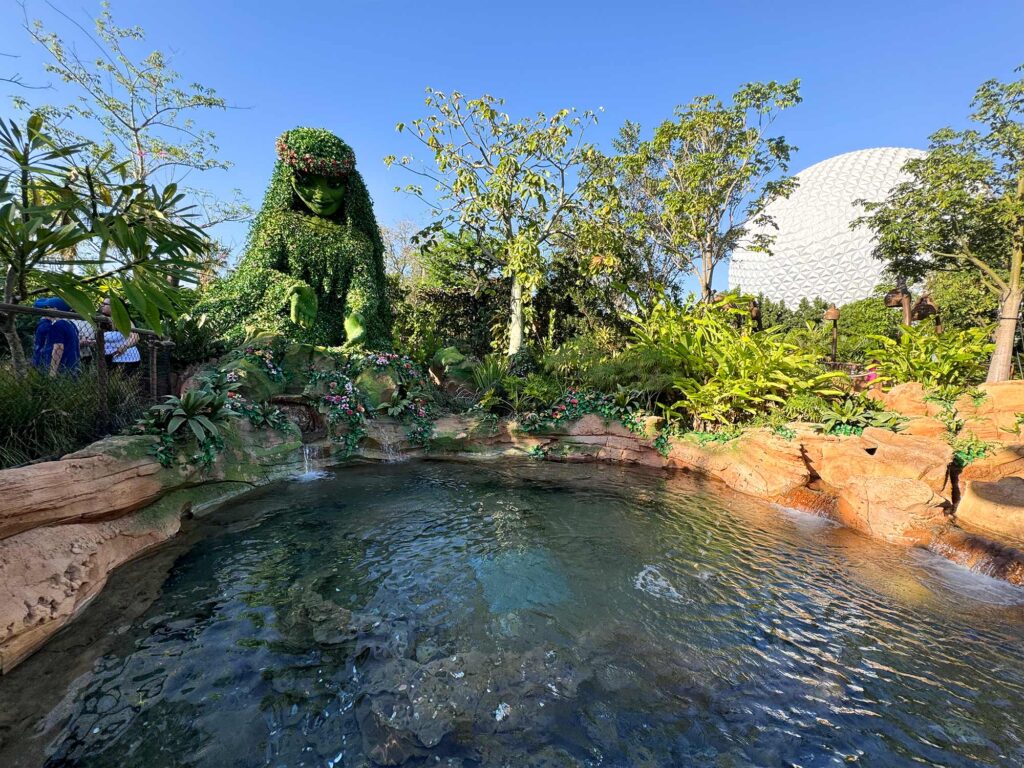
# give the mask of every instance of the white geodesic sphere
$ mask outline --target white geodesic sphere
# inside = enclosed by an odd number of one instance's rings
[[[907,177],[900,171],[906,160],[926,154],[918,149],[883,147],[849,152],[822,161],[797,174],[798,186],[788,198],[775,200],[766,209],[777,227],[754,228],[752,233],[762,232],[775,236],[771,255],[737,248],[730,259],[728,279],[730,289],[739,287],[747,294],[763,294],[792,308],[803,299],[821,298],[838,306],[870,296],[882,279],[884,264],[872,256],[874,237],[868,228],[850,229],[850,222],[865,212],[855,200],[882,201],[895,185]]]

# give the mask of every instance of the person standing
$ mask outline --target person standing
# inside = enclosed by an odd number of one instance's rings
[[[83,365],[87,365],[92,361],[96,344],[95,331],[94,325],[88,319],[75,319],[70,321],[75,326],[79,338],[80,358]]]
[[[116,330],[109,330],[104,333],[104,353],[108,370],[121,370],[126,374],[133,373],[140,367],[141,356],[137,346],[139,339],[138,335],[132,331],[127,337]],[[101,307],[101,312],[105,317],[110,317],[111,313],[110,301],[106,298]]]
[[[80,355],[78,331],[69,319],[43,317],[37,325],[34,338],[33,365],[53,378],[60,372],[73,372],[78,368]],[[47,308],[68,312],[72,309],[64,300],[57,298],[38,299],[33,304],[38,308]]]

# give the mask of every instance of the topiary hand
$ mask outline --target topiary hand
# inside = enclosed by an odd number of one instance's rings
[[[365,334],[365,324],[362,315],[358,313],[353,313],[346,316],[344,323],[346,334],[346,341],[345,346],[357,346],[361,344],[361,340]]]
[[[300,284],[292,287],[289,292],[290,312],[292,322],[304,329],[310,329],[315,322],[318,310],[318,302],[316,294],[308,285]]]

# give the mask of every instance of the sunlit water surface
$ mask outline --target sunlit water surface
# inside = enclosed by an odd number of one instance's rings
[[[697,479],[592,465],[412,463],[339,468],[333,476],[272,486],[191,526],[178,541],[120,570],[84,616],[0,683],[0,766],[366,766],[378,764],[472,766],[1024,766],[1024,594],[927,554],[882,545],[818,519],[753,502]]]

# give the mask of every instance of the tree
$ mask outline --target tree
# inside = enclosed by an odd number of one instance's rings
[[[646,232],[652,246],[671,258],[679,271],[691,273],[698,280],[703,300],[711,301],[713,273],[748,232],[748,226],[772,223],[763,210],[775,198],[788,195],[796,183],[791,179],[777,176],[786,172],[793,148],[783,137],[769,137],[767,133],[780,112],[801,102],[798,79],[787,83],[751,83],[739,88],[728,105],[712,95],[699,96],[656,128],[650,141],[636,142],[634,125],[626,124],[621,137],[633,150],[620,157],[620,185],[626,188],[634,225]],[[760,234],[748,238],[751,250],[770,250],[771,236]]]
[[[992,79],[980,85],[971,103],[971,120],[979,126],[959,131],[946,127],[931,135],[928,155],[910,160],[903,166],[910,179],[896,186],[884,201],[863,202],[867,214],[854,222],[854,226],[869,226],[877,235],[876,257],[886,260],[891,272],[909,279],[921,279],[934,270],[965,270],[998,298],[1000,311],[987,380],[992,383],[1010,378],[1013,346],[1022,299],[1022,270],[1024,258],[1024,79],[1005,83]]]
[[[170,67],[167,56],[158,50],[136,59],[131,49],[146,38],[139,26],[117,27],[107,2],[102,2],[100,15],[94,20],[94,34],[68,15],[60,13],[79,32],[80,40],[70,40],[48,30],[40,20],[30,22],[23,2],[24,30],[51,58],[45,69],[78,92],[76,99],[67,105],[30,106],[22,97],[15,100],[16,105],[43,116],[57,140],[64,144],[86,144],[91,152],[126,163],[129,178],[135,182],[164,185],[178,184],[188,198],[197,222],[205,228],[250,219],[253,212],[236,189],[231,199],[224,200],[203,189],[184,186],[183,182],[195,172],[230,169],[231,163],[219,158],[214,133],[197,126],[196,119],[201,113],[229,108],[213,89],[198,83],[183,84],[179,73]],[[95,57],[79,53],[77,42],[95,49]]]
[[[424,274],[424,266],[422,257],[415,238],[416,228],[412,221],[400,220],[390,227],[386,226],[381,226],[381,232],[384,243],[384,251],[385,271],[389,276],[393,276],[403,283],[411,282],[422,278]]]
[[[964,330],[977,327],[987,327],[998,320],[999,297],[976,279],[976,274],[968,269],[960,269],[953,271],[934,271],[928,277],[926,285],[927,291],[938,307],[943,328],[949,330]]]
[[[78,313],[91,317],[96,307],[86,288],[117,278],[122,295],[110,294],[113,324],[126,334],[131,324],[129,306],[155,330],[161,329],[161,318],[175,313],[176,293],[166,278],[189,278],[197,264],[195,257],[210,246],[202,231],[191,222],[189,210],[182,207],[183,197],[172,184],[162,189],[125,179],[123,165],[111,165],[102,153],[89,162],[79,162],[85,148],[81,145],[62,146],[43,131],[43,118],[33,115],[24,131],[14,122],[0,121],[0,263],[3,273],[3,301],[14,305],[44,292],[59,295]],[[2,330],[9,345],[15,370],[22,373],[27,365],[12,313],[2,314]],[[75,247],[86,240],[96,243],[96,258],[81,259]],[[83,263],[92,268],[89,275],[80,274]]]
[[[429,198],[421,184],[410,184],[403,189],[424,201],[432,210],[435,231],[450,228],[471,234],[490,263],[511,278],[508,354],[516,354],[523,344],[524,306],[542,279],[551,250],[567,240],[582,239],[598,244],[603,230],[593,222],[608,211],[607,188],[599,184],[587,162],[597,151],[583,140],[586,129],[597,121],[594,112],[563,109],[548,117],[543,113],[514,122],[501,108],[505,101],[488,95],[469,100],[459,92],[448,94],[427,88],[426,105],[435,111],[425,118],[396,126],[399,132],[407,131],[432,152],[435,168],[415,165],[413,156],[384,158],[387,166],[396,163],[433,184],[435,194]]]

